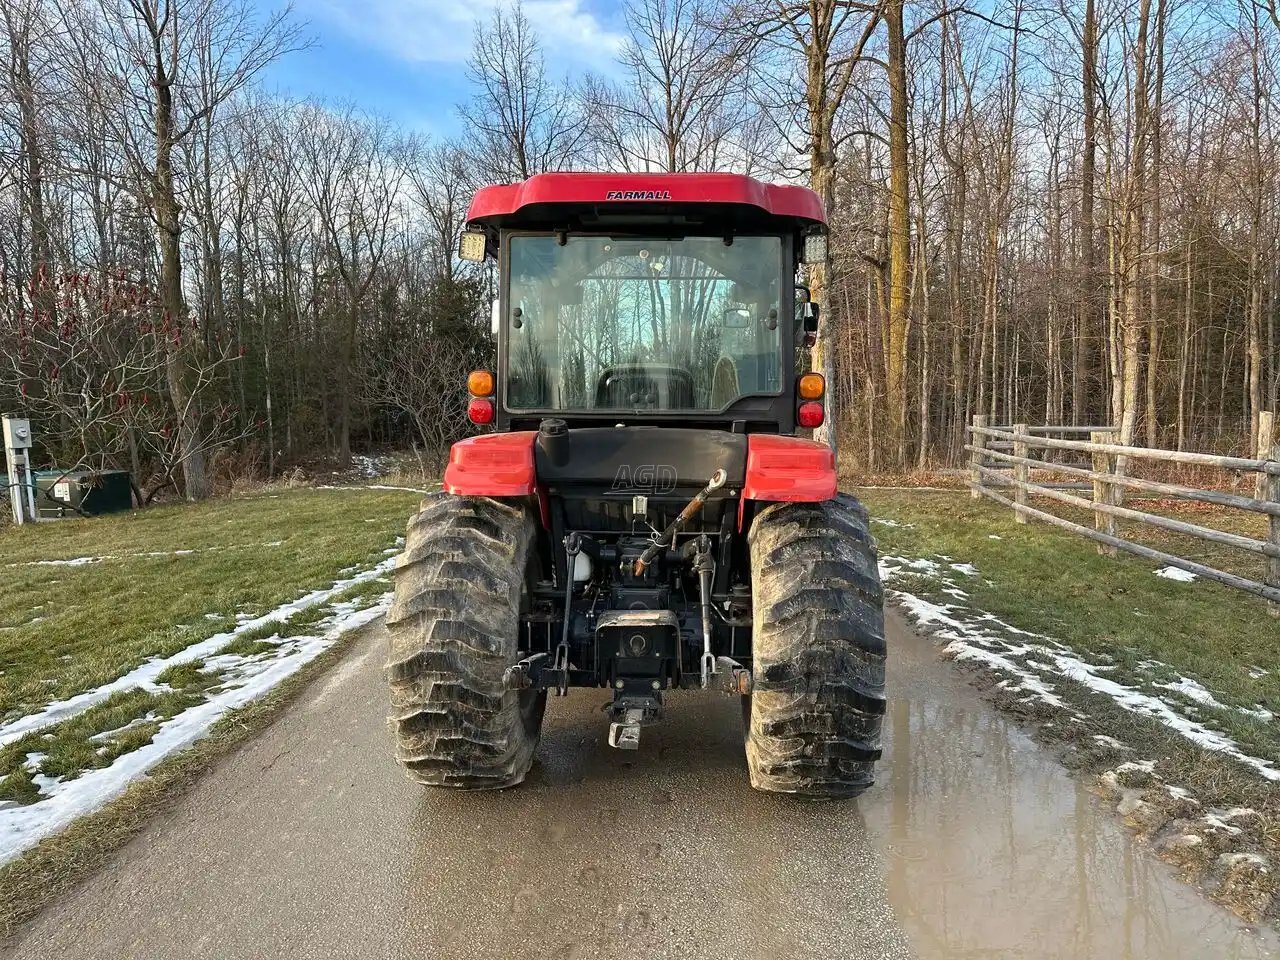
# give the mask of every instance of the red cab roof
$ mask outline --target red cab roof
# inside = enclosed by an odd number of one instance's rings
[[[744,175],[724,173],[621,174],[615,173],[567,172],[536,175],[520,183],[482,187],[475,195],[467,215],[468,223],[509,217],[527,207],[546,204],[589,204],[595,206],[623,206],[636,203],[749,205],[774,216],[826,224],[826,218],[820,198],[814,191],[802,186],[766,184]]]

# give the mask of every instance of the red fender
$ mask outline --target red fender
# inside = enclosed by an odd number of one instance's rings
[[[485,434],[460,441],[452,445],[443,480],[443,487],[446,492],[458,495],[496,497],[515,497],[532,495],[537,491],[533,446],[537,434],[532,431]]]
[[[486,434],[462,440],[452,445],[442,484],[445,492],[457,495],[502,498],[537,496],[543,527],[549,527],[549,506],[544,492],[537,485],[533,446],[537,435],[535,431]]]
[[[749,434],[748,449],[744,484],[739,504],[739,529],[742,530],[745,502],[749,500],[772,502],[818,502],[834,498],[838,489],[834,452],[825,444],[801,438],[764,434]]]

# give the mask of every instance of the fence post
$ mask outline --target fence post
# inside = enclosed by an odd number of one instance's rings
[[[1280,448],[1277,444],[1274,411],[1259,412],[1255,452],[1256,459],[1268,461],[1280,461]],[[1280,502],[1280,477],[1260,471],[1256,478],[1256,499]],[[1280,588],[1280,559],[1266,557],[1264,582],[1269,586]],[[1280,517],[1268,514],[1268,540],[1280,548]],[[1268,611],[1273,616],[1280,616],[1280,605],[1274,602],[1268,602]]]
[[[1023,506],[1028,505],[1028,494],[1026,486],[1030,479],[1030,468],[1028,464],[1022,463],[1014,463],[1013,478],[1015,487],[1014,498],[1016,504]],[[1013,428],[1014,435],[1013,448],[1013,456],[1020,458],[1028,458],[1029,448],[1027,443],[1028,429],[1027,424],[1016,424]],[[1019,524],[1027,524],[1029,519],[1027,514],[1019,510],[1015,510],[1015,522]]]
[[[1092,468],[1095,473],[1114,475],[1116,468],[1116,457],[1108,453],[1095,450],[1092,454]],[[1112,505],[1114,501],[1114,485],[1104,480],[1093,479],[1093,501],[1095,505],[1102,504]],[[1094,513],[1095,529],[1100,532],[1112,536],[1116,535],[1116,521],[1114,515],[1095,509]],[[1094,444],[1112,443],[1115,436],[1113,431],[1091,431],[1090,442]],[[1117,548],[1106,544],[1099,543],[1097,549],[1100,554],[1113,557],[1117,555]]]
[[[987,439],[985,435],[975,432],[972,428],[986,428],[988,419],[987,415],[974,414],[972,418],[972,426],[970,431],[971,445],[976,448],[971,454],[970,465],[970,485],[971,499],[982,499],[983,477],[979,469],[985,458],[982,452],[986,445]]]

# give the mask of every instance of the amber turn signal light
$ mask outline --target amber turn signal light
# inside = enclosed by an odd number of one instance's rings
[[[825,418],[825,412],[821,403],[811,401],[800,404],[797,413],[797,422],[800,427],[813,429],[822,425]]]
[[[469,401],[467,412],[468,418],[473,424],[484,425],[491,424],[495,416],[495,409],[493,401],[486,399],[474,398]]]
[[[484,370],[474,370],[467,377],[467,391],[474,397],[487,397],[492,395],[494,391],[494,378],[491,372]]]
[[[825,379],[820,373],[806,373],[799,378],[797,386],[798,395],[803,400],[811,401],[821,399],[825,392]]]

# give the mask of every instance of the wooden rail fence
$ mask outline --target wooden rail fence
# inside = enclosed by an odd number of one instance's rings
[[[989,499],[1014,509],[1018,523],[1039,519],[1096,541],[1100,552],[1112,556],[1123,550],[1265,598],[1273,615],[1280,612],[1280,447],[1277,443],[1275,414],[1261,413],[1254,459],[1119,445],[1117,431],[1111,427],[989,425],[985,416],[976,415],[967,430],[971,497]],[[1256,581],[1123,538],[1116,527],[1121,518],[1260,555],[1264,561],[1264,579]],[[1156,496],[1189,500],[1266,515],[1268,521],[1267,539],[1257,539],[1123,506],[1123,492],[1129,490]],[[1129,460],[1153,460],[1255,474],[1254,496],[1149,480],[1127,475]],[[1093,512],[1093,528],[1049,513],[1028,503],[1032,495]],[[1031,482],[1032,470],[1062,475],[1067,482]]]

